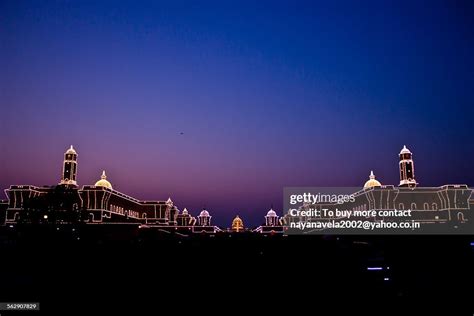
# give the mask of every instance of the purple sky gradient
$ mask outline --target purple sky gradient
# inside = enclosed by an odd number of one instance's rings
[[[416,178],[421,185],[436,186],[451,183],[474,184],[472,136],[474,112],[474,17],[473,2],[430,2],[429,6],[415,1],[394,4],[370,2],[361,7],[355,2],[338,2],[332,5],[309,2],[206,2],[198,5],[184,2],[132,2],[1,1],[0,8],[0,99],[2,111],[0,130],[0,188],[6,188],[11,184],[51,185],[59,182],[63,152],[73,143],[79,154],[79,185],[94,184],[104,168],[115,189],[141,199],[172,199],[181,209],[187,207],[196,216],[202,207],[207,207],[217,224],[228,225],[237,213],[250,225],[258,225],[272,204],[281,212],[283,186],[362,186],[372,169],[383,184],[398,184],[398,153],[405,144],[414,152]]]

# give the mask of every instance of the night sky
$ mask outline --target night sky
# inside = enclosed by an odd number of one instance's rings
[[[141,199],[167,199],[169,195],[180,209],[187,207],[194,216],[205,206],[216,224],[227,226],[237,213],[250,225],[258,225],[272,204],[281,213],[283,186],[363,186],[371,169],[382,184],[398,184],[398,152],[406,144],[414,154],[416,179],[423,186],[436,186],[451,183],[474,184],[474,141],[474,1],[468,1],[327,1],[318,2],[239,1],[191,2],[167,1],[0,1],[0,189],[15,184],[58,184],[64,151],[73,143],[79,154],[78,184],[94,184],[104,168],[115,189]]]

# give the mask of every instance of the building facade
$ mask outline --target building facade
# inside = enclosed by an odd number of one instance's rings
[[[215,233],[223,230],[211,224],[212,217],[205,208],[195,218],[185,209],[181,212],[171,199],[151,201],[140,200],[114,189],[104,170],[95,185],[85,185],[80,188],[77,183],[78,155],[72,145],[65,153],[59,186],[12,185],[5,190],[8,200],[0,201],[1,223],[12,224],[23,222],[64,222],[81,221],[89,224],[136,223],[144,228],[171,228],[176,232]],[[464,184],[445,185],[438,187],[419,187],[415,179],[413,155],[405,145],[399,154],[399,166],[400,182],[398,187],[391,185],[382,185],[375,177],[372,170],[362,189],[354,193],[354,200],[343,204],[344,209],[361,211],[372,210],[411,210],[411,219],[428,224],[472,225],[472,215],[474,211],[474,199],[471,188]],[[252,231],[266,234],[283,233],[292,221],[309,219],[296,218],[285,214],[280,218],[272,207],[264,217],[264,223]],[[237,232],[246,231],[241,217],[236,216],[228,231]],[[302,207],[325,208],[327,204],[320,203],[316,205],[306,205]],[[384,218],[373,218],[373,220],[381,220]]]
[[[465,184],[444,185],[437,187],[419,187],[414,174],[414,164],[411,152],[405,145],[399,155],[400,182],[398,187],[391,185],[382,185],[375,177],[373,170],[370,174],[369,179],[364,185],[362,189],[353,193],[354,199],[338,205],[339,209],[355,211],[371,211],[410,210],[410,219],[422,224],[443,224],[466,232],[473,227],[474,201],[473,190]],[[319,216],[312,218],[308,216],[304,218],[300,216],[292,216],[284,215],[287,223],[303,221],[335,220],[340,218]],[[313,209],[321,211],[326,208],[334,207],[335,203],[318,203],[310,205],[305,203],[301,208]],[[371,217],[370,220],[379,221],[389,219],[382,217]],[[352,219],[368,220],[370,218],[364,217],[356,218],[351,216]],[[435,226],[424,226],[430,228]]]
[[[8,200],[1,202],[4,216],[3,222],[7,224],[13,224],[21,222],[39,222],[51,221],[54,215],[55,222],[71,222],[71,214],[79,214],[73,219],[90,224],[125,223],[136,223],[145,227],[168,227],[177,230],[183,230],[195,232],[217,232],[219,228],[211,225],[211,216],[207,210],[203,210],[197,219],[191,216],[186,209],[180,212],[171,199],[152,201],[142,201],[114,189],[104,170],[99,180],[93,185],[85,185],[80,188],[77,184],[77,176],[78,154],[72,145],[64,154],[64,158],[61,179],[58,186],[47,186],[41,187],[30,185],[13,185],[5,190]]]

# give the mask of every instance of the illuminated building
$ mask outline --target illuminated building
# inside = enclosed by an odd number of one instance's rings
[[[178,214],[177,219],[178,232],[182,232],[184,233],[188,232],[197,233],[208,233],[212,234],[222,230],[219,227],[211,225],[211,219],[212,217],[207,210],[202,210],[198,216],[197,219],[189,214],[188,210],[185,208],[182,212]]]
[[[400,162],[399,160],[400,176],[400,182],[399,186],[404,187],[415,187],[417,184],[415,179],[414,170],[414,163],[412,158],[412,154],[409,149],[408,150],[405,145],[400,152],[399,156]]]
[[[369,180],[364,184],[364,188],[379,187],[381,186],[381,183],[375,179],[375,175],[374,174],[372,170],[369,176]]]
[[[214,233],[222,230],[216,226],[211,225],[211,219],[212,217],[206,209],[203,209],[198,216],[197,223],[197,225],[192,226],[192,229],[194,233]]]
[[[101,177],[101,179],[96,182],[95,185],[96,186],[105,187],[111,189],[112,189],[112,186],[110,182],[106,180],[108,179],[107,178],[105,170],[103,170]]]
[[[266,226],[275,226],[277,225],[278,217],[276,213],[273,209],[270,209],[265,217]]]
[[[239,232],[244,230],[244,225],[242,220],[238,215],[233,219],[231,228],[233,232]]]
[[[453,227],[461,227],[461,225],[472,225],[469,221],[474,211],[474,201],[473,190],[464,184],[450,185],[445,185],[437,187],[418,187],[414,177],[414,165],[411,152],[404,146],[400,153],[400,185],[397,187],[393,185],[383,185],[375,179],[375,175],[371,172],[369,179],[364,185],[362,189],[354,193],[354,201],[345,202],[338,207],[342,209],[356,211],[381,210],[411,210],[411,219],[424,224],[448,223]],[[332,204],[327,203],[317,203],[310,206],[320,210]],[[295,222],[301,220],[301,218],[289,216],[286,213],[285,220]],[[318,217],[318,220],[324,219],[331,220],[334,218],[328,218]],[[376,217],[371,220],[380,220],[385,219]],[[308,206],[304,205],[301,209]],[[368,218],[360,218],[365,220]]]
[[[185,208],[181,213],[171,199],[150,201],[142,201],[118,191],[109,180],[104,170],[99,180],[92,185],[85,185],[79,188],[77,184],[78,154],[72,145],[64,154],[61,178],[58,186],[11,185],[5,192],[9,200],[0,202],[0,223],[14,224],[20,222],[71,222],[80,221],[89,224],[104,224],[135,223],[144,227],[156,227],[162,230],[171,230],[179,232],[206,233],[214,233],[221,230],[211,224],[212,217],[206,209],[202,210],[197,217],[193,217]],[[415,181],[413,157],[411,152],[404,146],[399,155],[400,186],[383,185],[376,179],[372,171],[362,189],[354,193],[355,200],[344,203],[343,208],[350,210],[412,210],[412,219],[424,223],[450,223],[455,225],[468,223],[474,208],[474,197],[471,197],[473,191],[466,185],[446,185],[438,187],[419,187]],[[297,219],[286,214],[280,217],[271,208],[266,214],[264,224],[252,231],[268,234],[283,232],[284,226]],[[243,220],[237,215],[232,222],[231,232],[245,231]],[[316,204],[321,208],[325,204]],[[33,213],[37,218],[30,217]]]
[[[196,224],[196,218],[192,217],[189,213],[187,209],[185,208],[182,212],[178,214],[177,219],[177,225],[181,227],[182,226],[186,227],[188,226],[192,226]]]
[[[185,208],[181,214],[170,198],[165,201],[142,201],[116,190],[108,179],[104,169],[99,180],[93,185],[85,185],[79,189],[77,185],[77,178],[78,154],[72,145],[64,154],[63,168],[60,185],[40,187],[29,185],[12,185],[9,189],[5,190],[8,200],[4,205],[2,215],[6,218],[1,222],[10,223],[17,223],[24,220],[28,222],[35,222],[30,215],[37,214],[41,217],[41,222],[48,221],[54,218],[55,222],[66,223],[76,220],[90,224],[125,223],[134,223],[141,224],[141,227],[167,229],[198,233],[214,233],[221,230],[217,227],[211,225],[211,216],[207,210],[202,210],[197,219],[191,216]],[[47,211],[54,208],[55,216],[49,216]],[[54,204],[54,200],[60,200],[59,205]],[[74,214],[78,215],[72,218]]]
[[[285,223],[283,218],[279,218],[279,217],[272,207],[267,213],[265,217],[265,224],[258,227],[253,231],[260,233],[265,234],[283,233],[284,231],[284,225]]]
[[[63,194],[62,200],[71,200],[70,206],[65,207],[59,211],[75,211],[83,213],[82,221],[93,224],[131,222],[169,226],[176,225],[178,209],[169,198],[167,201],[142,201],[115,190],[107,178],[104,170],[100,178],[94,185],[84,185],[80,190],[77,186],[77,151],[71,146],[64,155],[63,170],[59,187],[40,187],[29,185],[13,185],[5,191],[8,197],[8,205],[6,213],[6,222],[14,223],[31,209],[47,208],[43,204],[49,202],[44,200],[56,193]],[[68,193],[68,199],[63,195]]]
[[[396,187],[392,185],[382,185],[365,188],[354,193],[355,200],[338,205],[339,209],[358,211],[381,210],[411,210],[410,220],[414,220],[423,224],[449,224],[453,227],[461,227],[458,225],[473,225],[469,221],[474,211],[474,201],[472,197],[472,190],[466,185],[446,185],[438,187],[418,187],[414,188],[406,187]],[[331,204],[323,203],[317,203],[311,207],[321,210],[325,208],[330,208]],[[303,219],[299,217],[286,215],[284,220],[297,222]],[[334,218],[320,216],[318,220],[324,219],[331,220]],[[369,220],[383,220],[383,217],[376,217]],[[362,217],[361,220],[367,220],[370,218]],[[351,219],[358,219],[352,216]]]
[[[78,157],[77,153],[73,147],[72,144],[69,149],[65,152],[64,156],[62,176],[61,179],[60,184],[65,185],[77,185],[77,157]]]
[[[208,211],[204,209],[200,212],[200,213],[198,217],[198,225],[201,226],[210,226],[211,217]]]

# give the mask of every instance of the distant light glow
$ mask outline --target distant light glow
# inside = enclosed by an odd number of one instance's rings
[[[474,247],[474,242],[471,242],[470,245]]]
[[[383,270],[383,268],[381,267],[367,267],[367,270],[370,271]]]
[[[385,276],[384,281],[389,281],[391,279],[387,277],[386,278]]]
[[[48,219],[48,215],[44,215],[44,219]]]

